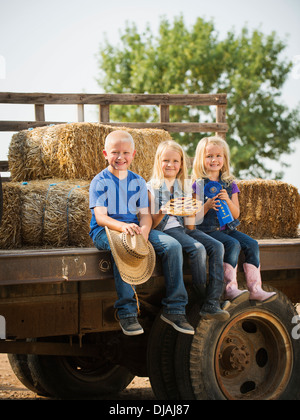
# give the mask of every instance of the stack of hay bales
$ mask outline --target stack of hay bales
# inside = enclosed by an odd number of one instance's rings
[[[131,134],[135,142],[136,156],[131,165],[130,169],[146,179],[150,178],[155,154],[157,147],[160,142],[171,138],[168,132],[161,130],[115,127],[94,123],[70,123],[25,130],[15,134],[12,138],[9,150],[9,166],[12,182],[3,184],[4,206],[4,211],[2,223],[0,227],[0,249],[18,248],[25,246],[50,246],[54,247],[71,246],[91,246],[92,242],[89,236],[89,227],[91,215],[89,207],[89,184],[93,177],[107,166],[102,152],[106,136],[112,131],[120,129],[127,131]]]
[[[3,214],[2,221],[0,225],[0,249],[4,249],[19,248],[22,246],[21,233],[21,223],[20,216],[22,209],[20,193],[20,187],[19,183],[12,182],[8,183],[4,182],[2,186],[3,190]]]
[[[136,156],[130,167],[132,171],[137,173],[147,180],[151,177],[152,165],[157,147],[160,142],[171,139],[170,134],[164,130],[144,129],[134,129],[104,125],[96,123],[73,123],[42,127],[31,130],[21,131],[13,136],[9,149],[9,168],[13,181],[25,181],[50,178],[77,179],[91,180],[94,176],[107,166],[102,152],[106,136],[112,131],[120,129],[130,132],[135,142]]]
[[[299,236],[300,210],[300,196],[296,187],[292,185],[279,181],[255,179],[253,180],[245,180],[237,182],[239,188],[241,192],[239,195],[239,200],[241,212],[239,219],[241,223],[239,230],[255,238],[291,238]]]
[[[88,234],[90,221],[89,198],[89,182],[81,180],[71,180],[52,179],[35,181],[3,183],[4,215],[0,229],[0,248],[9,249],[29,246],[51,246],[55,247],[70,246],[91,246],[91,241]]]

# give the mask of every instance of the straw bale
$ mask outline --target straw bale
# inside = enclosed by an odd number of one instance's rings
[[[239,219],[241,223],[239,230],[255,238],[289,238],[298,237],[298,229],[300,221],[300,197],[297,188],[290,184],[279,181],[269,180],[255,179],[253,180],[244,180],[236,182],[240,190],[239,198],[241,213]]]
[[[41,181],[32,181],[20,184],[22,205],[22,241],[23,245],[37,246],[50,245],[55,247],[68,246],[89,246],[92,244],[89,234],[89,226],[91,215],[89,208],[89,182],[82,180],[70,180],[53,179]]]
[[[163,130],[151,129],[133,129],[121,127],[116,127],[95,123],[70,123],[36,128],[31,130],[25,130],[13,135],[10,145],[8,158],[12,181],[23,181],[52,178],[75,179],[83,179],[90,180],[107,166],[102,152],[106,136],[112,131],[121,129],[129,132],[134,139],[137,153],[130,169],[148,180],[151,176],[152,164],[157,147],[160,142],[171,138],[169,133]]]
[[[19,183],[12,183],[4,182],[2,186],[3,190],[3,214],[2,221],[0,225],[0,249],[5,249],[18,248],[22,246],[21,237],[21,201]]]

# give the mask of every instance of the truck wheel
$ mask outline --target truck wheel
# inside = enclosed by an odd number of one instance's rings
[[[28,355],[29,367],[33,380],[41,384],[48,394],[56,398],[71,399],[96,398],[102,396],[112,396],[117,394],[127,387],[134,377],[125,367],[114,365],[104,360],[99,359],[56,356],[48,356]]]
[[[231,318],[226,323],[200,319],[197,307],[193,308],[191,316],[198,325],[194,337],[190,340],[183,336],[179,336],[176,345],[175,360],[178,384],[182,398],[204,400],[208,399],[253,400],[286,399],[299,399],[300,341],[292,338],[292,332],[294,325],[291,320],[297,315],[293,305],[282,292],[278,292],[278,298],[272,303],[252,305],[249,301],[237,306],[232,305],[230,309]],[[265,285],[264,290],[275,290]]]
[[[11,367],[13,371],[16,376],[25,387],[32,391],[41,396],[49,396],[49,394],[43,389],[41,385],[33,380],[28,364],[28,356],[25,354],[8,354],[8,359]]]
[[[149,337],[147,351],[147,367],[150,380],[151,386],[156,398],[160,400],[175,400],[180,398],[176,382],[174,362],[174,351],[178,334],[172,327],[160,319],[160,312],[153,323]]]

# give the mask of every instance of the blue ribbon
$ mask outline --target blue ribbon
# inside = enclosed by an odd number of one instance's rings
[[[220,226],[222,227],[231,222],[235,220],[234,219],[229,208],[225,200],[219,200],[220,202],[220,206],[218,212],[217,210],[217,214]],[[219,182],[214,181],[210,181],[205,185],[204,190],[204,194],[209,198],[213,198],[217,195],[219,194],[223,187],[222,186]]]

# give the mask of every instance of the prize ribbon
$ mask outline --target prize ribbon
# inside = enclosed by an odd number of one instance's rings
[[[220,200],[219,199],[220,203],[219,211],[217,211],[218,220],[221,227],[233,221],[234,221],[234,219],[229,208],[227,204],[224,200]],[[204,193],[208,198],[212,198],[219,194],[222,188],[222,185],[218,182],[214,181],[210,181],[205,185],[204,189]]]

